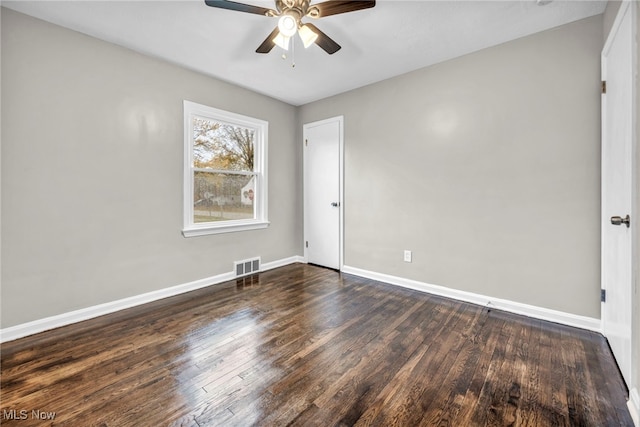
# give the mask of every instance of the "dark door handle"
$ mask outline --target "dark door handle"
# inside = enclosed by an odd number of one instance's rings
[[[628,229],[630,226],[630,215],[625,215],[627,216],[623,218],[619,216],[615,216],[611,217],[611,224],[616,225],[620,225],[625,224]]]
[[[339,203],[337,202],[332,202],[331,205],[333,207],[338,207],[339,205]]]

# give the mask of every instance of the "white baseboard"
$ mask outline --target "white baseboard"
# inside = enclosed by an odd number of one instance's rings
[[[176,295],[199,289],[231,280],[236,276],[230,272],[163,289],[65,313],[6,328],[0,330],[0,343],[6,342],[67,325],[79,322]],[[412,280],[356,268],[344,265],[342,272],[420,291],[451,298],[484,306],[488,304],[497,309],[524,315],[593,331],[601,332],[601,324],[599,319],[590,318],[501,299],[493,298],[478,294],[453,289]],[[300,255],[261,264],[261,271],[265,271],[294,263],[305,263],[306,259]]]
[[[305,257],[301,256],[294,256],[287,258],[266,263],[261,264],[261,271],[265,271],[296,263],[306,263]]]
[[[344,265],[341,271],[345,273],[391,284],[428,293],[484,306],[488,305],[493,308],[530,317],[602,333],[601,320],[594,318],[586,317],[507,300],[477,294],[399,277],[365,270]]]
[[[0,330],[0,344],[49,330],[79,322],[162,299],[218,284],[235,279],[234,272],[228,272],[187,283],[142,294],[57,315],[6,328]],[[305,261],[301,255],[261,264],[261,272],[290,264]]]
[[[629,399],[627,403],[628,408],[632,418],[634,422],[635,427],[640,427],[640,396],[637,388],[633,388],[629,394]]]

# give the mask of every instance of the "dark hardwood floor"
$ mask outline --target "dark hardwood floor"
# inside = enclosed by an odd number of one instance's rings
[[[2,426],[59,425],[82,426],[273,426],[280,425],[321,426],[511,426],[632,426],[626,407],[626,391],[606,341],[601,335],[416,292],[308,265],[296,264],[175,297],[1,345],[1,405]]]

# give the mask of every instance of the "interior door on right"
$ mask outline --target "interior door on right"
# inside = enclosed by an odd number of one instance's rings
[[[624,221],[627,215],[632,215],[632,202],[633,74],[632,51],[634,47],[633,22],[634,16],[630,2],[623,2],[602,54],[602,75],[607,87],[602,97],[602,214],[601,230],[602,234],[602,287],[606,292],[606,301],[602,305],[602,318],[604,334],[607,338],[625,381],[630,385],[631,375],[632,242],[632,230]]]

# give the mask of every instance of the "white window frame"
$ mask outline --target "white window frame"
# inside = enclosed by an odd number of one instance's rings
[[[183,213],[184,221],[182,233],[184,237],[190,237],[266,228],[269,224],[267,211],[267,156],[268,122],[250,117],[191,102],[184,100],[184,200]],[[194,173],[202,169],[194,168],[193,149],[194,145],[193,130],[193,121],[195,117],[247,128],[255,130],[254,151],[254,175],[256,179],[255,186],[254,207],[255,217],[252,219],[232,220],[215,222],[193,223],[194,213]]]

